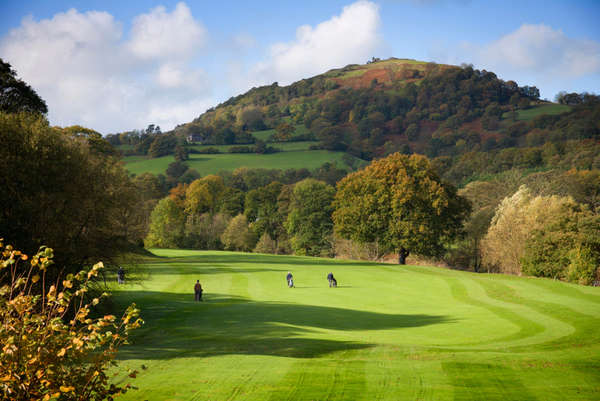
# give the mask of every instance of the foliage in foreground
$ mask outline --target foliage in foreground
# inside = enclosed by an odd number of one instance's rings
[[[0,287],[0,341],[2,348],[0,359],[0,387],[2,391],[2,399],[21,400],[112,400],[114,396],[125,393],[132,385],[119,386],[109,382],[107,370],[113,364],[119,346],[126,344],[129,333],[143,323],[134,304],[128,307],[120,319],[112,315],[95,318],[91,316],[92,310],[106,294],[88,301],[86,295],[90,289],[89,285],[103,267],[102,263],[95,264],[88,272],[83,270],[76,274],[68,274],[62,282],[49,283],[47,272],[52,263],[53,253],[51,248],[43,248],[31,258],[9,245],[5,246],[0,242],[0,276],[10,283]],[[133,378],[137,372],[131,371],[128,375]]]

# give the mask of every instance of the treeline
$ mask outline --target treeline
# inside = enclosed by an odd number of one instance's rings
[[[427,255],[440,255],[444,245],[456,235],[469,208],[467,202],[458,197],[452,186],[442,183],[426,157],[396,154],[370,165],[364,172],[372,172],[374,176],[362,178],[363,170],[343,177],[330,168],[321,172],[328,172],[330,182],[338,182],[337,189],[325,181],[309,178],[287,184],[275,180],[267,183],[264,173],[260,175],[261,183],[246,169],[229,174],[208,176],[173,188],[167,196],[159,201],[151,214],[149,231],[145,241],[146,247],[159,247],[209,249],[219,249],[319,256],[336,256],[336,241],[347,248],[349,239],[358,248],[375,245],[383,252],[399,252],[406,257],[411,251]],[[356,210],[357,206],[389,190],[390,196],[404,200],[398,210],[391,212],[388,205],[374,206],[372,220],[388,221],[369,230],[372,235],[354,237],[353,227],[369,226],[349,216],[358,211],[360,215],[369,216],[368,210]],[[410,224],[401,233],[395,229],[404,224]],[[422,227],[417,236],[414,227]]]
[[[458,192],[471,201],[473,208],[472,213],[465,223],[465,235],[443,258],[448,264],[473,270],[538,276],[566,280],[583,284],[591,284],[600,280],[600,170],[572,170],[566,171],[553,170],[529,174],[521,170],[506,171],[490,180],[471,182]]]

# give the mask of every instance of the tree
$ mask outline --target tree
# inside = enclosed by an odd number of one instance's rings
[[[189,156],[189,152],[188,149],[180,145],[175,146],[174,154],[175,160],[178,161],[182,162],[188,160]]]
[[[48,112],[47,106],[44,100],[27,84],[23,81],[17,78],[16,72],[12,68],[10,64],[5,62],[0,58],[0,112],[14,113],[21,112],[29,112],[45,114]]]
[[[192,214],[199,215],[203,213],[208,213],[212,214],[216,213],[218,205],[225,187],[222,177],[214,175],[210,175],[194,181],[189,186],[186,191],[185,208],[186,213],[192,215]]]
[[[503,273],[522,274],[562,279],[588,284],[594,280],[600,257],[600,217],[589,210],[588,206],[577,203],[571,197],[561,196],[534,196],[524,184],[514,195],[505,198],[497,209],[489,229],[482,243],[482,256],[484,264],[495,266]]]
[[[333,223],[331,217],[333,200],[335,192],[334,188],[324,182],[309,178],[299,182],[294,186],[290,209],[285,226],[290,237],[292,247],[296,254],[304,255],[319,256],[329,255],[331,251],[331,243],[330,238],[333,231]]]
[[[249,229],[246,217],[242,213],[232,219],[222,235],[221,239],[226,249],[238,251],[249,251],[253,249],[256,243],[256,236],[253,231]]]
[[[260,238],[253,251],[253,252],[258,253],[277,254],[278,247],[276,242],[265,232]]]
[[[134,304],[128,307],[120,319],[112,315],[99,316],[91,311],[107,294],[85,300],[92,282],[102,270],[103,264],[98,262],[89,270],[63,276],[51,273],[53,261],[53,249],[44,247],[30,258],[25,254],[0,241],[0,280],[9,283],[0,288],[0,343],[3,347],[0,356],[0,386],[4,399],[46,401],[51,399],[70,400],[105,400],[126,392],[130,385],[115,385],[108,373],[120,346],[126,344],[129,333],[143,323]],[[55,281],[48,280],[48,276],[60,278]],[[134,378],[137,372],[130,371],[129,376]]]
[[[277,141],[289,141],[292,137],[292,136],[295,131],[295,127],[289,123],[283,122],[276,127],[276,133],[274,136]]]
[[[377,243],[385,252],[397,252],[399,256],[399,263],[404,264],[408,255],[412,252],[428,256],[438,256],[443,252],[444,244],[460,234],[463,220],[470,210],[469,202],[457,195],[453,187],[441,181],[428,159],[420,155],[409,156],[396,153],[385,158],[373,162],[364,169],[347,176],[338,183],[335,197],[333,218],[335,230],[341,237],[363,243]]]
[[[225,231],[231,219],[228,215],[217,213],[212,215],[208,213],[204,213],[200,215],[193,214],[186,216],[185,231],[185,236],[183,246],[187,248],[198,249],[223,249],[223,245],[221,239],[222,235]]]
[[[148,234],[144,242],[146,247],[177,248],[181,246],[183,241],[184,233],[185,215],[183,209],[171,198],[167,197],[160,200],[150,215],[150,224]]]
[[[248,222],[252,224],[253,231],[260,237],[265,231],[270,235],[272,239],[277,240],[281,231],[283,231],[283,222],[281,217],[278,212],[278,198],[283,188],[283,184],[275,181],[263,187],[252,190],[246,193],[244,214],[247,218]]]
[[[0,113],[0,168],[3,173],[0,178],[3,195],[0,199],[0,233],[17,247],[27,253],[33,253],[44,244],[60,250],[55,261],[71,273],[83,265],[93,263],[101,258],[108,263],[139,238],[132,238],[127,219],[135,214],[135,208],[139,201],[136,189],[119,159],[98,151],[83,137],[67,135],[61,130],[50,127],[47,120],[40,114],[19,113],[11,114]]]
[[[156,158],[174,153],[177,145],[177,138],[173,135],[155,135],[154,139],[151,144],[148,151],[151,157]]]
[[[171,163],[167,166],[166,173],[168,177],[175,181],[181,177],[189,168],[187,165],[182,162],[178,160],[176,161]]]

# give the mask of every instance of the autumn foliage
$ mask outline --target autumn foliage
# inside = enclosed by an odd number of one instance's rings
[[[67,275],[63,280],[47,283],[47,273],[53,262],[53,249],[44,247],[31,258],[8,245],[4,246],[0,241],[0,276],[6,284],[0,288],[0,343],[2,347],[0,358],[0,384],[2,399],[19,400],[110,400],[131,388],[131,384],[117,385],[111,382],[107,370],[112,365],[119,346],[126,344],[129,333],[143,323],[134,304],[128,307],[120,319],[112,315],[92,318],[92,310],[107,294],[94,298],[89,295],[91,282],[103,268],[102,262],[95,265],[89,270]],[[133,378],[137,372],[131,370],[128,375]]]
[[[445,244],[459,234],[463,221],[470,209],[468,202],[456,194],[456,190],[451,186],[442,182],[426,157],[418,155],[409,156],[397,153],[373,162],[364,169],[347,176],[338,183],[335,197],[333,218],[336,233],[342,237],[363,243],[377,243],[385,252],[399,252],[399,259],[402,264],[410,251],[423,255],[434,256],[442,254]]]

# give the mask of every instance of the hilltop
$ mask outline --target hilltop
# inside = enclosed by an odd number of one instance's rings
[[[249,162],[251,156],[218,155],[218,153],[267,153],[295,151],[282,158],[292,163],[275,164],[276,169],[300,166],[311,151],[330,151],[314,158],[315,162],[337,161],[340,167],[351,169],[361,165],[360,160],[369,161],[395,152],[424,154],[433,159],[444,178],[460,185],[482,176],[497,174],[510,169],[590,168],[598,162],[592,153],[581,157],[582,148],[598,149],[600,109],[597,97],[592,95],[562,94],[558,104],[539,99],[539,90],[534,86],[520,86],[515,81],[499,79],[493,72],[475,69],[470,65],[457,66],[393,58],[385,60],[374,59],[363,65],[349,65],[283,86],[276,83],[251,89],[210,109],[192,121],[178,126],[165,136],[171,138],[170,145],[162,138],[160,146],[152,146],[156,136],[142,134],[128,143],[135,145],[135,154],[149,154],[155,157],[173,155],[177,142],[185,143],[192,156],[188,164],[202,175],[215,172],[222,168],[230,170],[242,166],[270,165],[258,155],[255,162]],[[150,167],[136,159],[135,172],[164,170],[172,156]],[[202,154],[202,163],[197,162],[197,153]]]

